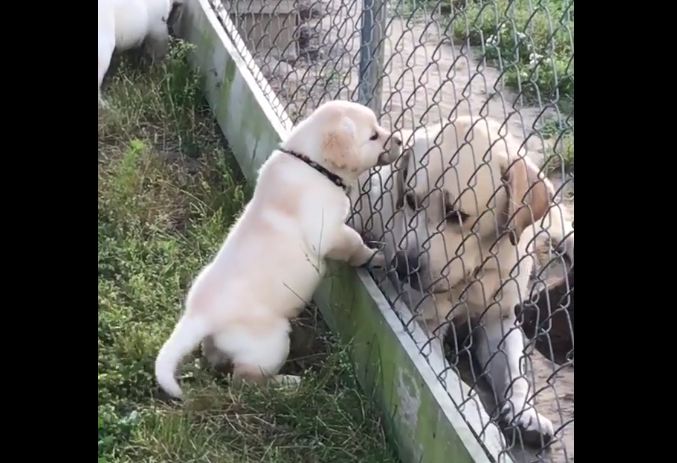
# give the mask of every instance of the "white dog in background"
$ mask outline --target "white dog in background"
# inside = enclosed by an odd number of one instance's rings
[[[206,339],[232,362],[234,378],[258,381],[275,376],[286,360],[289,350],[290,319],[297,316],[311,298],[326,270],[325,258],[345,261],[354,266],[363,266],[371,260],[373,265],[384,265],[383,256],[365,245],[357,232],[345,224],[350,210],[350,202],[343,187],[374,166],[390,163],[398,157],[401,141],[380,126],[372,110],[355,103],[335,101],[323,104],[293,129],[289,137],[261,167],[254,195],[233,227],[219,252],[197,277],[186,298],[185,312],[157,357],[155,369],[158,382],[164,391],[178,398],[182,393],[174,375],[180,360]]]
[[[573,235],[571,226],[562,219],[561,210],[551,203],[554,193],[552,184],[540,174],[532,161],[518,154],[520,144],[510,135],[501,135],[500,125],[495,121],[463,116],[445,126],[439,125],[419,128],[405,145],[403,156],[394,164],[381,168],[380,175],[372,176],[367,200],[373,207],[362,207],[355,223],[356,230],[372,239],[384,242],[385,256],[396,272],[425,327],[442,341],[451,320],[458,324],[469,322],[474,329],[474,356],[487,377],[501,408],[501,422],[519,427],[526,442],[534,444],[549,440],[553,435],[553,424],[533,408],[529,398],[534,392],[520,367],[524,353],[523,335],[516,324],[515,305],[528,298],[528,285],[533,266],[533,251],[538,246],[550,245],[550,239],[566,251],[573,262]],[[358,201],[359,190],[353,188],[352,203]],[[442,356],[442,342],[436,342],[436,347]]]
[[[111,59],[114,51],[124,51],[143,46],[153,59],[160,59],[167,53],[169,37],[168,21],[173,8],[181,6],[184,0],[98,0],[98,77],[99,99],[101,103],[101,85],[110,65]]]

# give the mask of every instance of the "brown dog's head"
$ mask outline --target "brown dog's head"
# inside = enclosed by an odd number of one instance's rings
[[[552,187],[538,172],[537,167],[528,158],[519,155],[519,144],[508,135],[502,135],[496,122],[483,120],[473,121],[468,117],[459,117],[453,124],[420,129],[404,152],[402,168],[397,170],[396,187],[396,208],[403,212],[394,227],[398,242],[397,269],[400,278],[407,281],[416,289],[437,292],[447,291],[469,275],[490,257],[489,251],[498,240],[516,245],[523,230],[546,215],[551,202]]]

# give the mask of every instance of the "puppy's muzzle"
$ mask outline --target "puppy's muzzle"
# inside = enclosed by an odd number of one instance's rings
[[[401,152],[402,141],[400,137],[394,134],[393,133],[386,144],[386,152],[382,153],[378,158],[377,165],[385,165],[390,164],[396,160],[399,156]]]

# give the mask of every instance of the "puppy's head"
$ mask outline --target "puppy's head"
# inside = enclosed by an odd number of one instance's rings
[[[525,228],[545,215],[551,201],[551,186],[538,173],[537,167],[525,157],[518,156],[519,145],[507,135],[500,135],[498,123],[483,120],[475,121],[460,117],[453,124],[419,129],[415,134],[412,146],[405,149],[403,168],[398,170],[396,206],[402,213],[394,231],[398,237],[397,270],[400,277],[417,289],[443,293],[471,274],[489,256],[485,255],[497,240],[506,237],[514,246]]]
[[[292,150],[295,145],[303,153],[345,179],[354,180],[362,173],[375,166],[388,164],[394,161],[400,153],[401,139],[379,125],[376,117],[372,110],[360,104],[339,100],[328,102],[320,106],[305,120],[296,127],[286,144]]]

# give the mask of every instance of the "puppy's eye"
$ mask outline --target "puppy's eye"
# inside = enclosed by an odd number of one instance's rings
[[[469,215],[461,211],[448,207],[445,212],[446,216],[447,223],[459,224],[465,222],[469,217]]]
[[[411,192],[410,192],[405,195],[405,199],[409,208],[413,210],[416,210],[416,204],[415,195]]]
[[[368,139],[373,141],[376,140],[377,140],[379,136],[377,132],[376,132]]]

